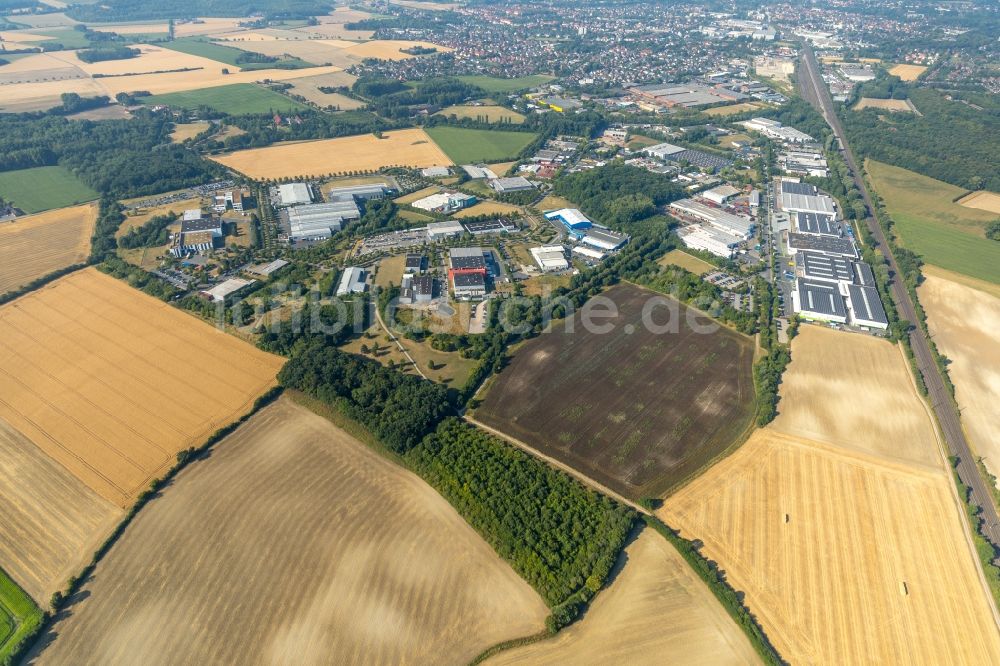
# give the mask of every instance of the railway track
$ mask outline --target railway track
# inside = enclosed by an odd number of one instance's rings
[[[909,339],[917,364],[928,390],[928,396],[950,454],[959,460],[956,470],[961,481],[971,489],[971,499],[981,510],[980,515],[984,522],[981,530],[984,536],[996,546],[1000,546],[1000,520],[989,489],[979,470],[961,424],[959,412],[947,388],[936,364],[925,333],[920,326],[914,325],[909,334]],[[888,260],[892,275],[891,290],[892,296],[901,317],[913,323],[918,321],[914,305],[906,288],[896,276],[900,275],[898,264],[890,250],[882,229],[872,214],[874,203],[848,143],[840,121],[835,112],[828,88],[822,78],[813,51],[808,45],[804,45],[801,52],[803,66],[798,69],[799,86],[803,97],[821,112],[839,142],[841,152],[867,208],[866,224],[875,239],[877,247]]]

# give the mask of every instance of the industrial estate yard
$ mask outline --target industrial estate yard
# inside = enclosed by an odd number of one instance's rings
[[[285,398],[266,408],[213,448],[210,456],[186,469],[163,495],[144,510],[99,566],[67,613],[42,640],[36,664],[153,662],[166,654],[183,663],[237,663],[252,655],[260,663],[344,663],[359,659],[373,663],[416,663],[465,664],[491,644],[541,631],[547,610],[541,599],[428,484],[375,453],[325,419]],[[191,624],[198,617],[216,619]]]
[[[560,325],[523,345],[492,385],[474,416],[483,423],[558,459],[619,492],[632,498],[655,497],[684,481],[738,441],[748,429],[753,410],[753,391],[750,375],[752,340],[715,324],[713,334],[694,333],[687,321],[688,308],[673,301],[681,316],[677,333],[656,334],[643,327],[640,317],[645,302],[659,295],[630,285],[618,285],[603,294],[617,306],[619,317],[611,321],[615,331],[601,335],[584,330],[578,313],[573,320],[574,334],[564,334]],[[668,317],[663,307],[652,318],[661,325]],[[699,324],[711,322],[697,314]]]
[[[173,465],[177,451],[201,444],[212,432],[246,414],[257,397],[273,385],[282,359],[263,353],[92,268],[75,273],[0,308],[0,376],[0,416],[102,497],[124,508],[155,478]]]

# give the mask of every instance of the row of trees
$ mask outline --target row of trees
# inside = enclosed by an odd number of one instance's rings
[[[584,605],[602,588],[627,538],[636,517],[635,512],[600,494],[590,491],[574,479],[477,428],[452,417],[405,456],[406,463],[441,493],[519,574],[536,589],[553,611],[548,621],[549,630],[556,630],[575,619]]]
[[[177,221],[177,214],[169,213],[165,215],[155,216],[139,227],[133,227],[117,241],[119,247],[128,249],[156,247],[166,244],[169,239],[169,226]]]
[[[335,348],[313,343],[302,346],[284,366],[279,374],[279,380],[284,386],[297,389],[327,403],[338,406],[346,414],[362,423],[391,451],[402,454],[416,446],[452,410],[446,387],[384,367],[376,361],[342,352]]]
[[[77,51],[77,56],[82,62],[92,63],[104,61],[128,59],[136,57],[140,54],[140,49],[132,48],[125,46],[108,46],[106,47],[101,47],[85,49]]]

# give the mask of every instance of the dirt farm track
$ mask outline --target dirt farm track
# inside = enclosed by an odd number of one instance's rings
[[[343,664],[465,664],[491,644],[541,631],[547,610],[539,597],[428,484],[378,455],[323,418],[283,397],[214,447],[209,458],[187,467],[158,499],[146,506],[99,566],[78,597],[42,640],[32,664]]]

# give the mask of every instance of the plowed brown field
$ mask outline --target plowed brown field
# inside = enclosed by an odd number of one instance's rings
[[[254,400],[273,384],[282,359],[262,352],[116,280],[91,268],[72,274],[0,308],[0,416],[103,497],[124,507],[156,477],[170,466],[179,450],[202,443],[212,432],[248,411]]]
[[[440,496],[422,480],[381,457],[326,420],[284,398],[265,409],[216,447],[209,458],[183,471],[163,497],[146,507],[99,566],[68,614],[41,641],[40,664],[232,663],[249,664],[464,664],[492,643],[540,631],[547,610],[537,594],[513,572]]]
[[[650,529],[644,529],[637,539],[626,548],[624,566],[610,586],[601,592],[583,618],[551,639],[501,653],[486,664],[627,664],[631,666],[646,664],[751,664],[760,662],[748,640],[703,583],[668,542]]]
[[[757,431],[743,447],[667,500],[659,515],[688,538],[702,540],[706,557],[718,562],[784,658],[794,664],[993,663],[1000,661],[1000,630],[965,530],[965,519],[930,418],[913,387],[871,380],[872,375],[901,374],[907,362],[889,342],[807,326],[792,345],[793,362],[781,387],[780,417],[773,426]],[[828,441],[811,440],[787,427],[791,424],[811,425],[839,414]],[[894,394],[891,403],[878,393]]]
[[[244,150],[211,158],[223,165],[258,179],[316,175],[364,170],[374,170],[388,166],[400,166],[423,167],[453,164],[450,160],[422,129],[405,129],[385,133],[381,139],[370,134],[323,140],[280,144],[264,148]]]
[[[10,222],[0,222],[0,294],[16,289],[32,281],[62,268],[85,261],[90,252],[90,241],[97,214],[97,205],[92,203],[66,208],[53,210],[34,215],[22,217]]]
[[[0,523],[0,566],[41,605],[47,604],[52,593],[63,588],[66,580],[81,569],[98,545],[122,515],[122,510],[101,498],[4,421],[0,420],[0,503],[3,519]]]

